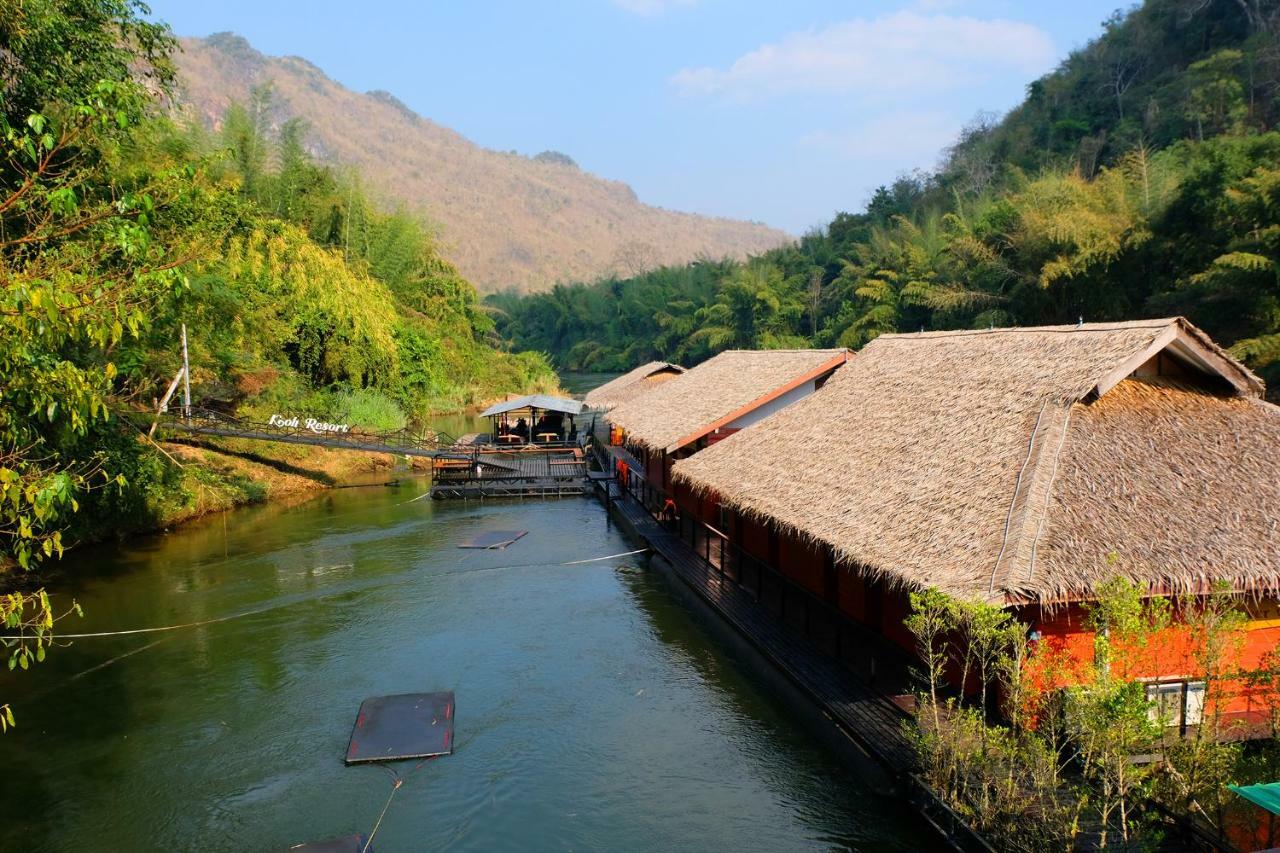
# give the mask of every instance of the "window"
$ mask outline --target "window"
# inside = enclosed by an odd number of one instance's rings
[[[1150,718],[1154,721],[1163,721],[1166,726],[1198,725],[1202,721],[1204,703],[1205,683],[1201,681],[1172,681],[1147,684],[1146,695],[1151,705],[1149,712]]]

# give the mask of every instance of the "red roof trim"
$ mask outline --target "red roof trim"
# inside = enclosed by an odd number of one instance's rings
[[[776,399],[784,394],[841,366],[849,361],[850,353],[846,350],[836,357],[780,386],[772,391],[735,410],[695,432],[688,435],[665,449],[666,453],[671,453],[687,445],[742,416]]]

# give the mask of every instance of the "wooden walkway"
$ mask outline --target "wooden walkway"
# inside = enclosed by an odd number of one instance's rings
[[[671,564],[677,576],[797,687],[827,713],[839,728],[894,778],[915,771],[914,752],[904,732],[909,715],[883,693],[789,627],[757,601],[752,593],[720,574],[682,540],[662,526],[633,497],[621,493],[615,481],[600,480],[597,484],[609,490],[609,502],[647,544]]]

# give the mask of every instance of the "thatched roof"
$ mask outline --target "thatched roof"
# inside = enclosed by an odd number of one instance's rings
[[[846,349],[806,350],[731,350],[723,352],[635,400],[620,405],[611,412],[609,421],[625,430],[629,439],[649,448],[671,452],[843,364],[848,357]]]
[[[480,416],[485,417],[525,410],[551,411],[564,414],[579,415],[584,407],[583,402],[571,399],[560,398],[542,394],[535,394],[518,397],[493,404],[483,411]]]
[[[651,390],[660,384],[685,372],[684,368],[678,365],[662,361],[652,361],[621,375],[589,392],[584,398],[584,403],[589,407],[598,411],[607,411],[623,403],[628,402]]]
[[[1262,383],[1184,320],[1153,320],[1129,323],[883,336],[870,343],[815,394],[674,466],[674,480],[716,493],[729,507],[830,546],[844,563],[893,582],[995,601],[1059,600],[1088,595],[1097,583],[1118,573],[1162,591],[1203,589],[1217,578],[1244,588],[1280,588],[1280,409],[1260,400]],[[1191,372],[1180,380],[1146,375],[1156,350]]]

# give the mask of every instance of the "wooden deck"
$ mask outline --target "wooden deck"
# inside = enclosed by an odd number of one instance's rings
[[[581,448],[530,451],[525,449],[507,451],[486,449],[433,459],[431,496],[436,499],[459,499],[505,497],[551,497],[587,494],[589,490],[586,459]]]

